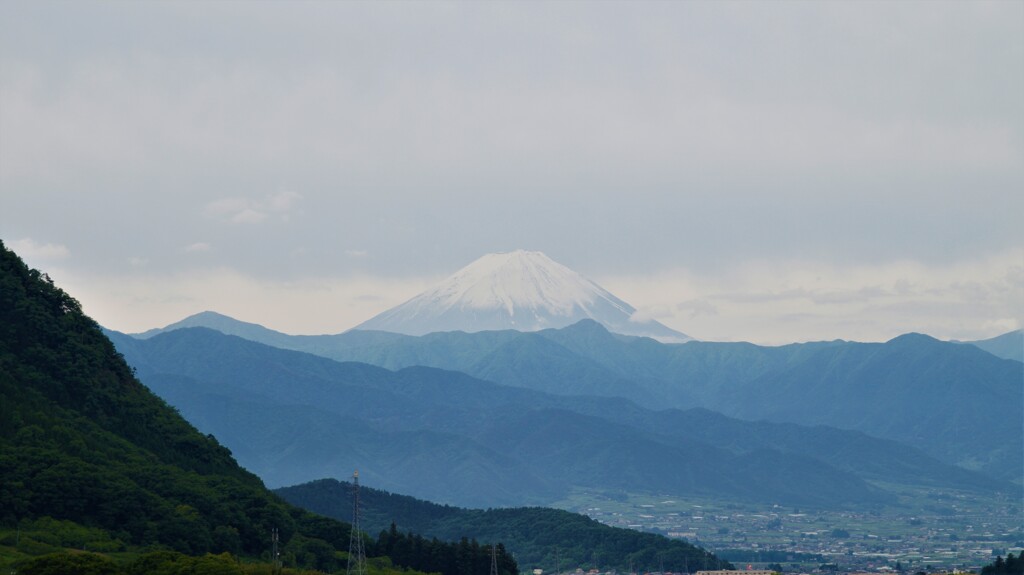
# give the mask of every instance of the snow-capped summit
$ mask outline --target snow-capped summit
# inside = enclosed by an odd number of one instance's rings
[[[665,342],[682,342],[692,339],[653,320],[634,321],[635,308],[605,290],[592,281],[536,251],[517,250],[512,252],[487,254],[457,272],[442,282],[405,303],[382,313],[359,325],[354,329],[386,331],[414,335],[443,331],[462,331],[471,332],[508,329],[527,331],[564,327],[585,319],[592,319],[602,324],[610,331],[626,335],[648,336]]]

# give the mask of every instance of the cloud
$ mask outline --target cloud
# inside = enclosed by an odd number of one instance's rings
[[[116,38],[150,24],[128,9],[92,15],[58,47],[45,9],[39,9],[37,34],[9,35],[47,50],[8,49],[0,141],[9,159],[0,168],[31,180],[68,165],[66,173],[182,169],[201,173],[210,163],[230,172],[276,173],[295,170],[391,181],[408,189],[433,179],[470,185],[507,176],[537,185],[561,174],[576,182],[591,174],[625,184],[708,171],[733,178],[742,171],[755,183],[785,173],[847,174],[882,169],[906,173],[1016,171],[1021,155],[1019,77],[1003,72],[1019,63],[1021,10],[1016,4],[948,3],[925,19],[913,4],[858,10],[839,3],[783,7],[747,3],[742,11],[690,3],[648,4],[630,9],[614,2],[579,11],[557,6],[488,6],[441,12],[427,5],[394,11],[348,3],[330,3],[327,30],[310,23],[320,11],[268,4],[257,10],[225,10],[247,26],[230,23],[241,44],[259,52],[269,45],[286,51],[264,59],[223,45],[199,8],[153,7],[206,50],[160,41],[162,30],[133,44],[88,43],[96,34]],[[378,30],[389,30],[396,42],[387,50],[367,50]],[[303,43],[266,42],[281,34],[305,36]],[[54,67],[44,57],[56,50],[69,61]],[[110,56],[119,47],[132,57]],[[819,33],[806,34],[809,21]]]
[[[988,331],[994,331],[998,333],[1004,333],[1022,328],[1022,318],[997,318],[999,319],[987,320],[981,327],[982,329]]]
[[[205,242],[196,242],[185,247],[184,250],[187,253],[194,253],[207,252],[211,250],[211,245]]]
[[[258,199],[253,199],[241,197],[233,197],[223,198],[209,202],[202,208],[205,216],[226,221],[237,224],[261,224],[273,216],[277,216],[281,221],[287,221],[302,196],[295,191],[284,191]]]
[[[487,251],[530,243],[597,277],[604,269],[612,289],[647,315],[698,337],[766,341],[839,337],[879,339],[910,328],[966,337],[1020,316],[1018,280],[997,281],[989,264],[967,265],[1024,243],[1020,223],[1024,144],[1024,76],[1005,72],[1020,68],[1024,3],[941,3],[923,17],[919,5],[831,3],[786,4],[625,3],[517,5],[465,4],[448,11],[423,2],[397,10],[369,3],[219,5],[172,3],[93,10],[87,5],[0,1],[0,227],[10,235],[58,238],[76,250],[70,265],[116,273],[135,252],[151,255],[153,268],[194,265],[174,242],[166,255],[163,237],[203,238],[217,245],[216,255],[255,278],[317,268],[327,273],[372,262],[375,273],[403,276],[449,272]],[[54,261],[70,256],[64,244],[39,244],[20,247]],[[79,26],[52,26],[69,18]],[[355,246],[339,258],[337,246]],[[379,43],[383,29],[394,42]]]
[[[645,276],[621,276],[598,278],[598,283],[629,303],[646,310],[658,310],[657,320],[700,339],[727,341],[743,340],[769,344],[782,344],[797,341],[844,339],[864,341],[884,341],[913,330],[941,338],[969,340],[990,337],[1016,328],[1024,317],[1024,250],[1020,249],[938,265],[908,260],[849,266],[810,261],[760,260],[709,273],[678,269]]]
[[[638,309],[629,317],[629,321],[635,323],[646,323],[655,320],[659,320],[673,315],[669,306],[661,305],[654,306],[645,306]]]
[[[257,224],[266,220],[268,216],[266,213],[250,208],[246,208],[231,216],[229,219],[232,223],[251,224]]]
[[[24,259],[29,260],[36,260],[47,261],[62,260],[68,258],[71,254],[70,250],[65,246],[61,244],[49,243],[40,243],[30,238],[25,238],[9,242],[9,248],[15,252]]]
[[[884,341],[913,330],[944,339],[974,340],[991,337],[1020,327],[1024,312],[1024,249],[941,265],[929,265],[912,261],[894,261],[877,265],[847,266],[804,261],[756,261],[714,273],[675,269],[648,275],[594,277],[599,284],[639,309],[633,320],[655,319],[696,338],[711,341],[747,341],[770,345],[823,340]],[[119,276],[94,276],[61,272],[62,287],[72,292],[102,325],[123,331],[143,331],[210,309],[292,334],[340,333],[412,297],[441,278],[437,277],[309,276],[278,280],[256,277],[228,269],[196,270],[173,274],[158,273],[150,267]]]
[[[128,273],[119,276],[64,272],[61,276],[61,287],[74,294],[88,314],[105,327],[131,333],[163,326],[200,311],[212,310],[288,333],[299,334],[340,333],[387,309],[406,301],[436,281],[436,277],[399,279],[368,276],[341,278],[308,276],[292,278],[286,281],[258,278],[229,269],[209,269],[170,274],[159,273],[150,266],[147,273]]]
[[[264,202],[268,210],[279,213],[287,212],[292,209],[295,203],[303,197],[295,191],[285,191],[269,197]]]
[[[695,319],[702,315],[714,316],[719,313],[717,308],[707,300],[695,299],[678,303],[675,307],[676,312],[686,313],[689,319]]]
[[[204,208],[204,214],[211,217],[229,216],[247,209],[249,204],[248,200],[241,198],[222,198],[208,203]]]

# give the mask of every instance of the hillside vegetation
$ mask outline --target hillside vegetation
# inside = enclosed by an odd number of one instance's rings
[[[15,566],[19,573],[234,573],[243,569],[238,556],[249,562],[269,559],[272,529],[279,532],[285,565],[333,572],[345,568],[350,526],[294,507],[266,490],[259,478],[238,466],[229,451],[212,437],[201,434],[139,382],[121,356],[92,319],[83,314],[78,302],[53,284],[46,275],[29,268],[0,241],[0,567]],[[487,572],[489,564],[486,548],[436,542],[404,555],[403,565],[448,575],[474,575]],[[386,556],[371,561],[372,575],[401,571]],[[502,575],[516,575],[517,569],[511,557],[501,556]],[[370,555],[381,554],[373,541],[367,541]],[[258,573],[262,566],[245,564],[245,572]]]
[[[382,531],[381,538],[403,531],[411,531],[442,539],[456,539],[468,535],[485,540],[502,540],[524,568],[542,568],[546,572],[557,572],[558,565],[624,570],[631,566],[642,571],[664,570],[679,572],[712,569],[733,568],[730,564],[686,542],[648,533],[607,526],[584,516],[550,508],[469,509],[440,505],[405,496],[363,487],[361,499],[365,504],[364,525],[371,531]],[[294,504],[327,516],[342,517],[352,512],[346,496],[351,485],[330,479],[275,490],[285,499]]]

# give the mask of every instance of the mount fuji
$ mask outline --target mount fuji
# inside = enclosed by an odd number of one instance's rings
[[[536,251],[517,250],[512,252],[488,254],[466,266],[442,282],[398,306],[382,313],[355,327],[356,330],[375,330],[419,336],[434,332],[453,331],[475,332],[508,329],[527,332],[551,328],[562,328],[585,319],[595,320],[612,332],[625,335],[650,337],[665,343],[680,343],[693,339],[656,321],[636,319],[636,309],[580,274]]]

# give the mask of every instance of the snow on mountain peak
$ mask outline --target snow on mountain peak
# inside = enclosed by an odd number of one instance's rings
[[[630,320],[636,310],[592,281],[538,251],[517,250],[509,252],[487,254],[405,303],[380,314],[355,329],[389,331],[417,336],[432,332],[458,330],[470,332],[501,329],[525,331],[565,327],[586,318],[596,320],[611,331],[631,335],[645,335],[668,341],[687,341],[688,337],[655,321],[639,322]]]
[[[512,318],[518,310],[542,310],[555,315],[571,314],[574,306],[593,303],[603,290],[574,271],[552,260],[541,252],[518,250],[514,252],[487,254],[456,273],[440,285],[427,292],[434,301],[448,309],[460,305],[475,309],[504,308]]]

